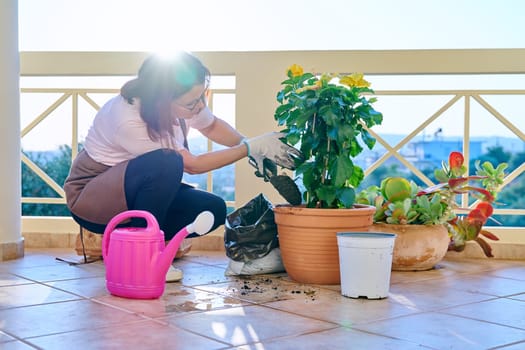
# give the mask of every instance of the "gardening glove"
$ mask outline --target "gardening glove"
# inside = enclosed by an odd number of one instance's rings
[[[251,158],[249,158],[249,164],[256,168],[255,175],[258,177],[262,177],[266,183],[267,182],[271,180],[270,179],[277,175],[277,168],[276,164],[267,158],[264,158],[262,164],[262,172],[261,172],[257,163]]]
[[[283,133],[271,132],[252,138],[243,140],[243,143],[247,145],[249,159],[256,164],[251,164],[256,167],[260,174],[264,174],[264,159],[268,159],[275,164],[288,169],[295,170],[295,163],[294,159],[303,157],[300,151],[280,140],[280,139],[286,135]]]

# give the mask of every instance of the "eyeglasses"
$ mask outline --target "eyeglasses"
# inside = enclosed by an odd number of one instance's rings
[[[201,101],[205,106],[206,104],[206,97],[208,93],[208,87],[207,85],[200,97],[189,103],[184,105],[179,104],[175,102],[178,106],[189,111],[193,111]]]

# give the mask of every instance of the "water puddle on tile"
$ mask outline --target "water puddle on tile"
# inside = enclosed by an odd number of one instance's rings
[[[177,311],[185,312],[200,311],[210,311],[216,309],[233,307],[241,304],[241,301],[237,299],[228,297],[214,297],[212,298],[208,298],[198,299],[190,301],[186,301],[180,304],[174,305]]]

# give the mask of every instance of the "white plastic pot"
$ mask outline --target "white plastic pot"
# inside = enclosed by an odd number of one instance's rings
[[[368,232],[364,233],[352,232],[339,232],[337,236],[340,266],[341,284],[341,292],[343,296],[354,298],[358,298],[362,297],[370,299],[377,299],[386,298],[389,292],[393,250],[396,235],[388,233],[376,233]]]

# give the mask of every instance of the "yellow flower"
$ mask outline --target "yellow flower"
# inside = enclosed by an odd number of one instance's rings
[[[302,76],[304,71],[303,72],[303,68],[300,65],[294,64],[287,69],[287,73],[291,71],[292,77]]]
[[[363,74],[359,73],[353,73],[353,74],[345,76],[340,79],[340,83],[346,85],[350,87],[369,87],[371,84],[363,78]]]

